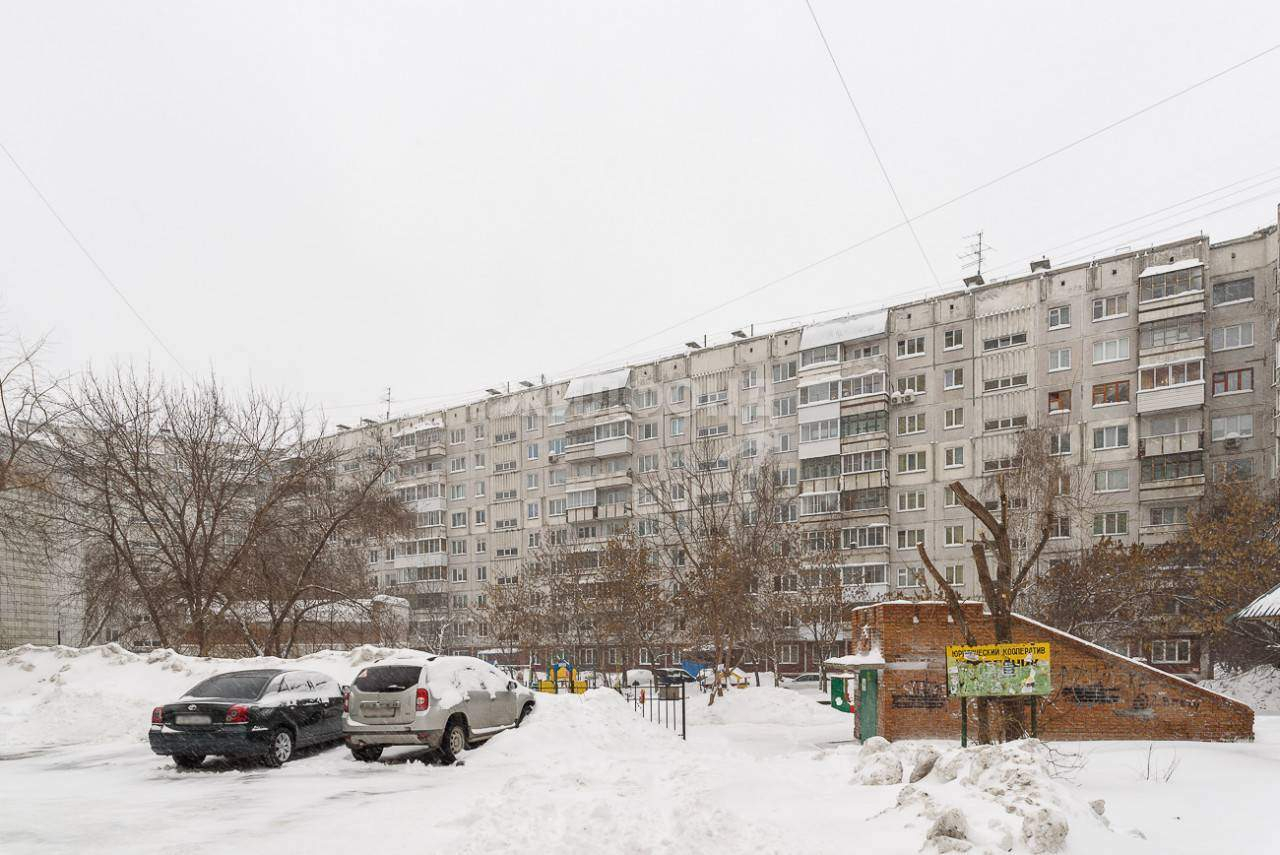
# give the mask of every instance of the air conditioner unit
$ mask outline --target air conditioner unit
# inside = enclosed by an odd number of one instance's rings
[[[906,403],[913,403],[915,400],[916,394],[913,390],[908,390],[902,393],[902,400]]]
[[[1229,450],[1234,450],[1239,448],[1240,444],[1240,438],[1236,436],[1228,436],[1224,442],[1224,447]]]
[[[890,402],[893,404],[898,404],[902,402],[903,397],[903,393],[896,391],[890,395]]]

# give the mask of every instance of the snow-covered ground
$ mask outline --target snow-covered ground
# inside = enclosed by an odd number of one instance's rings
[[[361,851],[659,853],[801,853],[858,850],[877,853],[1047,851],[1090,853],[1274,852],[1272,810],[1280,781],[1280,719],[1260,715],[1254,744],[1133,743],[1041,744],[1034,742],[962,751],[953,743],[854,744],[850,717],[817,704],[815,694],[768,687],[734,690],[710,709],[697,693],[688,700],[688,741],[641,718],[614,691],[595,690],[582,697],[541,696],[538,713],[517,731],[501,734],[453,767],[402,762],[359,764],[342,748],[305,754],[278,770],[210,761],[206,769],[185,773],[149,751],[145,739],[150,707],[175,697],[208,674],[269,661],[202,660],[163,652],[143,657],[105,646],[84,651],[26,647],[0,654],[0,852],[296,852],[361,846]],[[360,665],[391,652],[365,648],[306,657],[305,667],[348,681]],[[902,781],[932,758],[933,770],[915,785]],[[1102,815],[1090,805],[1105,799]]]
[[[1227,695],[1250,705],[1258,713],[1280,713],[1280,668],[1269,665],[1263,665],[1244,671],[1230,671],[1217,675],[1212,680],[1204,681],[1201,685]]]

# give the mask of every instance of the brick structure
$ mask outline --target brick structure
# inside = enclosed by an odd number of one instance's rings
[[[1015,616],[1014,642],[1048,641],[1051,646],[1052,694],[1039,700],[1039,733],[1042,738],[1058,740],[1120,739],[1229,741],[1253,738],[1254,712],[1246,705],[1027,618]],[[869,729],[889,739],[928,738],[958,739],[960,731],[960,701],[946,695],[945,646],[964,643],[963,634],[951,619],[945,602],[899,601],[870,605],[854,610],[852,648],[876,673],[875,719],[858,711],[859,738],[870,736]],[[995,643],[992,620],[979,602],[964,603],[967,619],[980,644]],[[970,703],[970,733],[976,735],[975,704]],[[858,684],[859,703],[865,696],[865,679]]]

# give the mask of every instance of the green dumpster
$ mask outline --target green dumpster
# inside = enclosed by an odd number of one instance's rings
[[[832,709],[847,713],[851,712],[851,706],[849,700],[849,677],[839,676],[829,677],[831,705]]]

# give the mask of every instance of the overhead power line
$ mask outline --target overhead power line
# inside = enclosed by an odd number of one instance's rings
[[[732,304],[748,298],[785,282],[856,250],[909,224],[930,215],[1078,146],[1268,55],[1280,49],[1280,42],[1244,59],[1066,143],[1056,148],[893,225],[887,227],[781,275],[655,332],[613,349],[570,370],[575,370],[583,365],[593,364],[628,350],[636,345],[665,334]]]
[[[860,126],[898,209],[925,264],[936,284],[941,285],[938,275],[924,248],[913,223],[904,206],[869,130],[868,126],[857,105],[847,81],[836,58],[810,0],[804,0],[828,56],[855,116]]]

